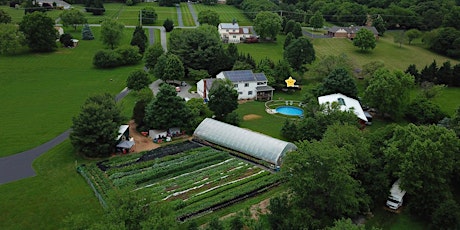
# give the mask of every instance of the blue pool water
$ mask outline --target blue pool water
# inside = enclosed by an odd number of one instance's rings
[[[276,112],[282,114],[292,116],[299,116],[303,115],[303,110],[299,108],[290,106],[281,106],[276,108]]]

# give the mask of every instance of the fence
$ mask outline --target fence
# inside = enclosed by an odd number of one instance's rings
[[[107,204],[100,193],[99,193],[94,185],[84,171],[84,166],[78,166],[77,168],[77,172],[83,177],[90,186],[94,192],[99,201],[104,208],[107,208]]]

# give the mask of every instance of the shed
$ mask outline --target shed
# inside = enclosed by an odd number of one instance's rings
[[[256,132],[238,127],[222,122],[209,118],[205,118],[196,129],[194,133],[195,137],[229,149],[234,150],[247,155],[267,162],[274,165],[274,167],[280,166],[283,158],[287,152],[293,151],[298,148],[292,143],[284,141]]]
[[[121,125],[119,128],[118,135],[116,139],[118,141],[124,141],[129,139],[129,125]]]

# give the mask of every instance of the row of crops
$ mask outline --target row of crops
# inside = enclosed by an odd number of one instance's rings
[[[275,184],[278,180],[276,175],[253,164],[234,157],[225,152],[208,147],[193,147],[189,145],[190,149],[186,151],[168,155],[163,150],[160,158],[147,157],[149,160],[138,161],[142,156],[119,157],[103,162],[105,172],[96,164],[81,166],[79,170],[84,170],[92,182],[94,188],[103,196],[108,194],[111,189],[131,188],[142,196],[153,198],[152,200],[172,202],[179,219],[201,213],[214,208],[230,204],[241,198],[255,195]]]

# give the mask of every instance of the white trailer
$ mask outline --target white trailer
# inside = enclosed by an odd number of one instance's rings
[[[391,189],[390,190],[390,194],[388,197],[386,204],[386,206],[393,210],[396,210],[402,206],[403,202],[403,198],[406,193],[406,191],[402,190],[400,187],[400,179],[398,179],[393,185]]]

